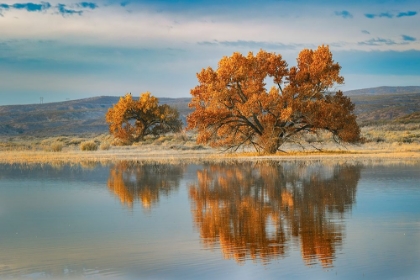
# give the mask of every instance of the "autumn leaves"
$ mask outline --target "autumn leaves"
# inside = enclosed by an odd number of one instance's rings
[[[109,109],[106,115],[106,120],[109,124],[110,133],[115,137],[121,140],[123,144],[130,144],[142,140],[147,135],[158,135],[174,131],[179,131],[182,126],[182,122],[179,118],[179,112],[175,109],[165,104],[163,105],[158,105],[158,99],[150,94],[149,91],[141,95],[138,101],[133,100],[132,95],[128,94],[120,98],[119,102]]]
[[[199,84],[191,90],[192,99],[189,105],[194,111],[187,117],[187,128],[197,132],[197,142],[235,150],[243,146],[252,146],[258,151],[275,154],[285,142],[301,137],[305,133],[314,133],[320,130],[331,132],[336,139],[348,142],[357,142],[360,138],[360,131],[353,112],[354,107],[349,98],[343,96],[342,91],[332,92],[333,87],[345,81],[339,74],[341,66],[334,62],[328,46],[321,46],[314,50],[302,49],[297,59],[297,65],[289,68],[281,55],[260,50],[255,56],[251,52],[246,56],[236,52],[230,57],[222,57],[216,70],[209,67],[197,74]],[[133,101],[130,94],[124,97],[107,113],[107,120],[110,125],[110,131],[118,138],[127,138],[133,141],[137,141],[147,134],[174,131],[181,127],[177,111],[166,105],[158,106],[156,98],[146,94],[141,97],[139,101]],[[268,77],[275,86],[267,89],[265,82]]]
[[[332,87],[336,84],[341,84],[345,81],[339,74],[340,68],[339,64],[334,62],[328,46],[321,46],[316,50],[303,49],[298,56],[297,65],[289,68],[281,56],[274,53],[268,53],[262,50],[254,56],[251,52],[246,57],[238,53],[234,53],[231,57],[224,57],[219,63],[217,71],[211,68],[203,69],[197,76],[200,84],[191,90],[192,98],[190,105],[195,111],[187,117],[188,129],[196,129],[198,133],[197,142],[202,143],[207,143],[215,147],[225,147],[235,149],[245,145],[251,145],[258,151],[269,153],[275,153],[286,142],[294,137],[298,137],[305,133],[314,133],[318,130],[330,131],[336,138],[348,142],[359,141],[360,133],[353,110],[354,106],[348,98],[343,96],[341,92],[331,92]],[[266,89],[265,78],[270,78],[275,86],[270,89]]]

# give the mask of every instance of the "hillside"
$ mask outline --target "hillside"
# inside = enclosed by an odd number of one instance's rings
[[[407,116],[413,114],[420,112],[420,90],[419,93],[392,94],[376,95],[357,95],[349,96],[355,105],[355,113],[357,114],[359,123],[364,124],[382,122],[387,122],[399,119],[400,118],[405,118],[414,122],[417,118],[411,118]]]
[[[345,94],[348,96],[371,95],[388,95],[401,94],[420,93],[420,86],[414,86],[396,87],[382,86],[384,87],[367,88],[355,90],[346,91]]]
[[[0,106],[0,136],[28,135],[39,136],[70,135],[92,133],[104,133],[108,131],[108,127],[105,121],[105,114],[112,105],[118,102],[119,97],[101,96],[98,97],[53,103],[24,105]],[[363,89],[346,93],[356,105],[355,111],[358,116],[359,124],[365,124],[398,120],[404,122],[418,122],[420,109],[420,87],[382,87],[371,89]],[[176,107],[179,110],[184,123],[187,115],[191,112],[188,106],[190,98],[159,98],[160,103]]]

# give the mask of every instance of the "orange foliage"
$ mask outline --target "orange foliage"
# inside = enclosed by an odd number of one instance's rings
[[[234,149],[244,145],[253,145],[257,151],[262,150],[269,153],[275,153],[286,140],[305,132],[314,132],[318,130],[326,130],[332,132],[335,137],[346,142],[355,142],[360,140],[360,131],[353,113],[354,107],[349,98],[343,96],[341,90],[332,94],[331,89],[335,84],[341,84],[345,81],[339,74],[341,66],[333,61],[331,53],[328,46],[321,46],[316,50],[303,49],[300,53],[297,60],[297,66],[288,68],[288,64],[283,60],[281,55],[260,50],[255,57],[251,51],[246,57],[239,53],[235,53],[230,57],[223,57],[220,61],[216,71],[209,67],[196,75],[200,84],[191,90],[192,100],[189,106],[196,110],[187,117],[188,129],[198,129],[197,143],[208,143],[215,147],[226,147]],[[274,86],[269,89],[266,88],[266,78],[271,78]]]
[[[123,97],[120,98],[119,102],[109,109],[106,115],[106,120],[109,124],[110,133],[126,143],[130,143],[141,140],[147,135],[157,135],[173,131],[176,132],[180,130],[182,126],[182,122],[179,118],[179,112],[175,109],[166,104],[162,105],[158,105],[158,99],[147,92],[145,93],[141,94],[139,100],[134,101],[131,94],[127,94]]]

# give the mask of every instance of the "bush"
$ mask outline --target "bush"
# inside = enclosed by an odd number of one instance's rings
[[[153,144],[158,145],[162,145],[167,139],[167,137],[163,136],[161,136],[153,142]]]
[[[84,140],[81,138],[71,138],[68,143],[70,145],[78,145]]]
[[[97,144],[93,141],[85,141],[80,144],[80,147],[82,151],[96,151],[98,148]]]
[[[173,139],[176,141],[181,142],[179,141],[183,142],[188,141],[188,137],[186,132],[185,131],[185,130],[182,131],[174,134]]]
[[[61,142],[52,142],[50,148],[52,149],[50,150],[54,152],[58,152],[62,151],[63,145]]]
[[[102,142],[99,148],[102,150],[109,150],[111,146],[109,143],[105,142],[103,144]]]

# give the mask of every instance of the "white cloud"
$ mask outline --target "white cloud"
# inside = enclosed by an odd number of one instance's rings
[[[352,12],[354,19],[345,20],[335,15],[334,7],[329,8],[312,6],[302,8],[282,10],[283,5],[278,4],[271,7],[263,7],[257,10],[238,8],[237,13],[222,12],[218,14],[212,14],[208,11],[194,11],[188,10],[184,12],[167,10],[159,11],[154,6],[129,6],[132,10],[128,13],[127,8],[115,5],[107,6],[101,6],[97,9],[88,11],[81,16],[75,16],[63,17],[59,14],[43,13],[28,13],[24,11],[9,11],[5,17],[1,19],[5,24],[0,25],[0,32],[4,38],[58,40],[72,44],[91,45],[154,47],[165,45],[189,48],[191,44],[204,41],[250,41],[273,42],[285,44],[304,44],[308,45],[331,44],[338,42],[346,42],[340,48],[362,48],[356,43],[367,38],[359,31],[368,28],[373,36],[395,38],[407,33],[407,29],[414,30],[409,34],[420,37],[419,31],[412,28],[419,20],[412,17],[410,22],[404,19],[391,21],[387,27],[382,23],[365,18],[362,11]],[[398,46],[398,50],[413,48],[413,44],[409,46]]]
[[[348,50],[376,51],[420,49],[420,40],[397,44],[403,41],[402,35],[406,34],[414,38],[420,38],[420,16],[386,19],[368,19],[363,15],[369,12],[376,13],[380,6],[350,4],[345,7],[335,2],[328,6],[316,5],[310,2],[279,1],[263,5],[258,3],[233,6],[222,3],[204,7],[197,5],[183,8],[153,4],[132,4],[124,6],[99,1],[97,9],[86,9],[82,15],[63,16],[53,10],[41,12],[29,12],[22,10],[8,10],[0,20],[0,62],[9,63],[7,89],[11,91],[32,91],[59,92],[64,87],[70,92],[87,92],[95,95],[148,90],[160,96],[188,96],[189,89],[196,85],[195,73],[208,66],[216,67],[221,57],[236,51],[242,52],[257,51],[261,48],[282,54],[290,66],[294,65],[297,54],[304,47],[314,48],[321,44],[329,44],[333,52]],[[348,89],[358,88],[361,81],[367,86],[376,83],[361,76],[356,79],[346,78]],[[392,44],[363,45],[358,42],[367,42],[376,38],[397,42]],[[67,7],[77,9],[76,1],[53,1],[50,6],[54,7],[63,2]],[[344,10],[349,11],[353,18],[338,17],[335,12]],[[415,10],[416,6],[402,5],[394,12]],[[370,34],[362,33],[361,30],[368,30]],[[412,82],[411,78],[407,78],[406,82]],[[8,5],[15,2],[7,0]],[[0,92],[6,92],[4,86]],[[201,44],[205,42],[214,44]]]

